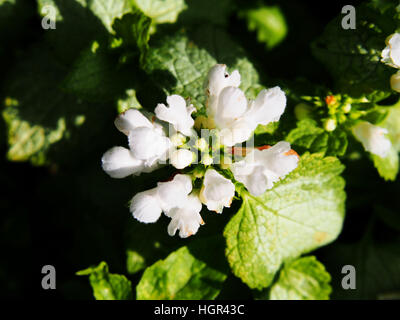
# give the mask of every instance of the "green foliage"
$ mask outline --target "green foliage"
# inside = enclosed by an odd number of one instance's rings
[[[226,226],[224,233],[227,243],[226,255],[234,274],[242,279],[251,288],[261,289],[269,286],[282,263],[333,241],[341,231],[344,215],[344,181],[339,175],[344,168],[337,159],[332,157],[323,158],[320,154],[305,154],[300,161],[299,167],[275,187],[259,197],[254,197],[250,195],[243,195],[243,203],[241,208]]]
[[[108,266],[106,262],[101,262],[98,266],[85,269],[77,272],[77,275],[81,276],[85,275],[89,275],[89,280],[93,290],[93,294],[96,300],[129,300],[133,298],[132,291],[131,283],[126,277],[122,275],[109,273]]]
[[[322,263],[321,263],[313,256],[307,256],[285,264],[284,268],[281,270],[279,278],[275,284],[270,288],[270,300],[328,300],[332,290],[329,284],[331,278]]]
[[[140,10],[144,12],[146,16],[150,17],[155,24],[173,23],[177,20],[178,16],[181,12],[187,8],[184,0],[132,0]]]
[[[161,260],[146,269],[137,287],[137,299],[166,300],[174,299],[181,300],[214,299],[218,294],[226,277],[227,270],[223,260],[220,262],[223,255],[223,250],[220,237],[210,239],[201,239],[200,243],[185,246],[170,254],[165,260]]]
[[[391,68],[381,63],[380,59],[381,51],[385,46],[385,39],[396,30],[397,21],[392,11],[388,11],[383,14],[370,6],[363,4],[356,8],[356,29],[343,30],[341,23],[342,15],[339,15],[329,23],[321,37],[314,42],[312,47],[314,55],[325,65],[327,71],[331,74],[335,81],[335,88],[338,92],[347,93],[355,97],[358,97],[366,95],[373,99],[378,100],[388,96],[391,92],[389,81],[390,77],[393,72]]]
[[[297,127],[289,132],[285,139],[292,144],[295,149],[298,147],[313,152],[321,152],[327,155],[340,156],[344,155],[346,151],[348,142],[347,141],[347,135],[344,131],[336,130],[332,132],[328,132],[318,126],[315,120],[309,119],[303,119],[297,123]]]
[[[287,34],[287,26],[284,15],[279,7],[275,6],[262,6],[257,8],[253,9],[246,10],[239,13],[239,15],[247,20],[249,31],[257,31],[257,37],[258,41],[265,43],[267,48],[272,48],[279,44],[282,40],[283,41]]]

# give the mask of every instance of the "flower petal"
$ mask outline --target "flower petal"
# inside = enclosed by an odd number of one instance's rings
[[[279,121],[279,120],[285,109],[286,105],[286,97],[284,92],[278,87],[274,87],[267,90],[262,90],[258,95],[256,99],[250,103],[250,107],[246,117],[251,120],[254,124],[254,130],[258,124],[266,125],[271,122]]]
[[[159,218],[161,214],[162,210],[158,200],[157,187],[149,190],[142,192],[136,194],[132,199],[130,207],[130,210],[133,216],[139,221],[145,223],[151,223],[156,222]]]
[[[191,135],[194,122],[193,118],[191,117],[191,113],[196,109],[191,105],[187,107],[184,98],[178,95],[167,96],[167,102],[169,107],[167,107],[163,104],[158,104],[154,111],[158,119],[171,123],[174,126],[175,130],[180,132],[187,136]]]
[[[218,213],[222,213],[223,207],[230,207],[233,197],[235,193],[235,187],[233,183],[228,179],[224,177],[215,170],[213,169],[208,169],[205,174],[204,179],[203,186],[200,193],[200,197],[201,201],[205,204],[210,211],[214,211]]]
[[[383,158],[387,156],[390,150],[392,145],[390,140],[384,135],[388,133],[387,129],[374,125],[366,121],[363,121],[353,127],[353,133],[357,139],[361,142],[365,150],[370,152]]]
[[[114,123],[118,130],[122,132],[127,135],[134,129],[140,127],[145,127],[152,128],[152,123],[139,111],[135,109],[130,109],[122,113],[116,118]]]
[[[105,172],[113,178],[123,178],[133,174],[140,174],[144,170],[144,166],[143,161],[134,158],[130,150],[122,147],[113,147],[104,154],[101,160],[102,162],[102,167]]]
[[[193,152],[190,151],[186,149],[179,149],[174,151],[173,151],[170,157],[171,164],[176,168],[178,169],[182,169],[188,166],[193,162],[194,156]]]
[[[182,174],[177,174],[172,181],[166,182],[159,182],[157,187],[158,197],[159,197],[162,209],[167,216],[169,216],[169,211],[173,208],[180,208],[184,206],[187,199],[187,195],[191,192],[192,188],[192,181],[190,176]]]

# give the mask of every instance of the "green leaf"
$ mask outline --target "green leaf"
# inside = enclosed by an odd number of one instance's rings
[[[343,93],[347,93],[355,97],[366,95],[376,100],[379,100],[386,97],[391,93],[390,84],[390,77],[393,73],[393,69],[383,64],[380,60],[381,52],[385,46],[385,39],[396,30],[396,24],[389,13],[384,14],[364,4],[356,8],[357,20],[356,29],[344,30],[341,25],[343,15],[339,14],[336,18],[329,23],[321,37],[312,45],[313,53],[324,65],[335,81],[337,91]]]
[[[169,23],[174,23],[177,19],[178,15],[187,8],[184,0],[133,0],[136,5],[144,14],[152,19],[156,24]]]
[[[133,298],[131,282],[123,275],[109,273],[108,266],[106,262],[102,262],[96,267],[91,267],[87,269],[75,273],[80,276],[85,275],[89,275],[89,280],[91,285],[93,289],[93,294],[96,300],[130,300]]]
[[[345,198],[344,181],[339,175],[344,170],[338,159],[331,157],[323,158],[321,154],[306,154],[301,157],[298,168],[289,175],[282,181],[259,197],[249,195],[243,195],[243,203],[240,209],[227,225],[224,232],[227,243],[226,255],[234,274],[239,277],[251,288],[261,289],[269,286],[282,263],[334,241],[341,230],[344,217],[344,204]]]
[[[265,43],[267,48],[270,49],[276,46],[283,41],[287,34],[287,26],[284,15],[278,6],[261,6],[261,7],[253,9],[246,10],[239,13],[239,16],[245,18],[248,24],[248,29],[251,31],[257,31],[257,37],[258,41]]]
[[[321,263],[313,256],[307,256],[288,263],[284,267],[281,271],[278,281],[271,287],[270,294],[270,300],[329,300],[329,296],[332,290],[329,283],[331,278],[322,263]]]
[[[149,31],[150,29],[151,19],[146,16],[138,9],[134,9],[133,12],[125,15],[120,19],[116,19],[113,24],[113,28],[115,31],[117,38],[121,39],[123,45],[130,46],[134,48],[138,48],[141,55],[141,61],[148,50],[148,43],[150,35]]]
[[[338,128],[332,132],[328,132],[318,126],[316,121],[311,119],[304,119],[297,122],[297,127],[291,130],[286,137],[285,140],[291,143],[294,149],[301,148],[297,151],[309,151],[315,153],[321,152],[327,155],[334,156],[343,156],[346,152],[348,141],[346,132]]]
[[[214,299],[218,294],[227,276],[227,269],[224,262],[223,248],[221,247],[222,239],[218,237],[207,240],[206,238],[199,239],[197,243],[182,247],[168,256],[165,260],[161,260],[146,269],[136,289],[138,299],[147,300],[169,300],[174,299],[179,300],[194,299],[192,300],[209,299]]]
[[[181,32],[169,37],[165,36],[153,43],[148,55],[145,66],[145,70],[154,78],[155,82],[159,84],[166,94],[179,94],[185,97],[190,97],[193,104],[199,109],[204,106],[206,97],[205,91],[203,85],[209,70],[213,66],[217,63],[222,63],[227,64],[230,70],[238,69],[242,76],[241,88],[245,91],[250,91],[258,86],[258,75],[254,67],[248,60],[243,50],[236,44],[230,40],[229,36],[222,31],[216,28],[204,26],[193,33],[190,41],[186,34]]]
[[[36,165],[42,165],[54,162],[73,163],[74,159],[82,162],[86,155],[91,155],[94,148],[102,144],[102,140],[95,139],[96,143],[93,143],[93,138],[101,135],[106,124],[115,112],[109,105],[102,103],[90,104],[61,90],[60,85],[66,73],[66,68],[55,59],[46,48],[41,46],[32,48],[26,55],[11,71],[9,77],[7,77],[3,91],[5,97],[2,115],[6,123],[9,148],[7,158],[12,161],[30,161]]]
[[[72,93],[81,98],[91,101],[96,101],[111,100],[123,90],[129,82],[130,75],[127,69],[119,66],[116,57],[110,56],[103,47],[94,41],[91,46],[82,52],[78,59],[75,62],[67,76],[63,81],[62,86],[67,92]]]

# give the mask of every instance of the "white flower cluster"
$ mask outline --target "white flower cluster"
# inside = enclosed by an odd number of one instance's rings
[[[211,155],[209,149],[228,150],[242,149],[234,146],[251,138],[257,126],[279,120],[286,106],[286,98],[284,92],[278,87],[261,91],[255,100],[248,100],[240,88],[240,75],[237,70],[228,75],[225,65],[219,64],[210,69],[206,83],[207,105],[207,120],[204,127],[217,132],[219,142],[215,145],[203,137],[199,138],[194,126],[195,122],[191,115],[196,109],[178,94],[167,97],[167,106],[159,103],[155,109],[155,116],[148,116],[137,110],[131,109],[118,116],[115,122],[116,127],[128,137],[129,149],[122,147],[113,147],[102,156],[102,167],[112,178],[120,178],[152,171],[168,160],[176,169],[185,169],[185,173],[177,173],[171,181],[158,183],[157,187],[137,194],[132,198],[130,210],[136,219],[144,223],[153,223],[159,219],[162,212],[171,219],[167,231],[172,237],[179,229],[179,235],[184,238],[196,233],[204,222],[200,214],[203,203],[211,211],[222,213],[224,207],[230,207],[235,193],[235,184],[224,176],[232,176],[246,187],[249,192],[255,196],[259,196],[298,166],[299,156],[291,149],[289,143],[282,141],[271,147],[267,146],[260,148],[244,148],[239,160],[234,162],[223,156],[223,165],[218,167],[219,162]],[[195,152],[194,149],[201,152],[201,162]],[[189,169],[195,163],[201,163],[193,170]],[[169,135],[163,125],[169,124]],[[201,183],[196,183],[196,179],[202,179]]]

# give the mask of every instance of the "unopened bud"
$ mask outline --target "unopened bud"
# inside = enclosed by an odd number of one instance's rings
[[[336,120],[334,119],[328,119],[324,121],[324,129],[329,132],[334,131],[336,129],[337,123],[336,125]]]
[[[202,156],[202,163],[207,166],[212,164],[213,162],[213,158],[208,154],[206,154]]]

